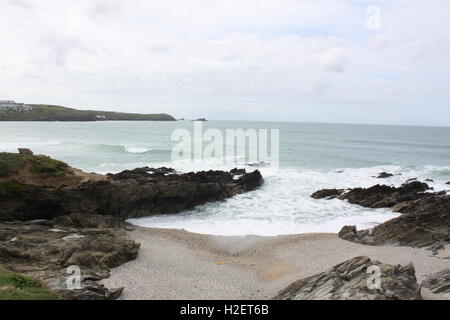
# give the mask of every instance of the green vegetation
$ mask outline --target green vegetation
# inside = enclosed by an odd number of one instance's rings
[[[26,155],[15,153],[0,153],[0,178],[10,176],[16,173],[26,165],[30,165],[29,172],[35,174],[40,174],[50,176],[61,176],[65,175],[68,165],[61,161],[55,160],[46,156]],[[2,187],[0,184],[0,191],[10,187],[14,187],[14,185],[4,183]]]
[[[112,120],[119,121],[117,120],[138,121],[174,121],[175,119],[171,116],[167,114],[139,114],[86,110],[78,110],[61,106],[45,105],[30,105],[34,108],[30,111],[25,112],[11,111],[0,111],[0,121],[97,121]]]
[[[35,279],[2,269],[0,267],[0,300],[54,300],[58,299],[57,294],[45,288],[40,281]]]
[[[19,182],[15,181],[16,180],[12,180],[10,181],[0,182],[0,195],[6,195],[16,191],[24,190],[25,186]]]
[[[19,170],[25,165],[26,159],[24,155],[17,154],[13,153],[0,153],[0,177],[4,177],[17,172]]]
[[[32,164],[30,170],[31,173],[40,174],[45,174],[51,176],[61,176],[65,175],[65,169],[69,166],[65,163],[48,157],[42,156],[38,157],[36,156],[32,156],[31,161]]]

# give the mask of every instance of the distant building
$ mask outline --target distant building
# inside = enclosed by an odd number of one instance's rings
[[[11,100],[0,100],[0,112],[28,112],[32,110],[33,108],[32,106],[24,104],[25,103],[16,103],[15,101]]]

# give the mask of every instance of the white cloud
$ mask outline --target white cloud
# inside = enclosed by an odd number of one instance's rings
[[[382,30],[376,31],[366,29],[366,8],[374,1],[304,0],[170,0],[135,1],[102,0],[60,1],[0,0],[0,97],[32,102],[55,103],[71,106],[144,112],[170,112],[179,117],[242,118],[238,112],[247,111],[246,118],[322,121],[338,121],[329,114],[324,116],[321,112],[323,106],[341,108],[341,114],[346,114],[346,106],[363,108],[381,103],[392,106],[392,122],[402,122],[403,105],[416,104],[434,93],[440,96],[440,103],[434,101],[425,108],[435,108],[436,122],[441,124],[450,93],[442,82],[449,79],[450,38],[446,33],[450,28],[445,12],[449,12],[450,4],[447,0],[415,1],[375,1],[382,9]],[[350,121],[361,121],[348,111]],[[275,109],[279,112],[279,117],[268,114]]]

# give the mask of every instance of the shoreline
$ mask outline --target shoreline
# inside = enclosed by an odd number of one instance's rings
[[[168,299],[195,300],[215,299],[237,300],[270,299],[294,281],[325,271],[337,264],[358,256],[366,256],[374,260],[393,265],[399,264],[406,265],[413,262],[419,284],[429,275],[450,267],[450,260],[443,258],[449,256],[449,245],[436,256],[429,250],[406,247],[382,246],[369,246],[342,240],[334,233],[309,233],[293,235],[269,236],[221,236],[193,233],[177,229],[148,228],[136,226],[134,230],[128,233],[129,238],[141,244],[137,259],[111,270],[111,276],[101,282],[109,288],[125,287],[120,299],[144,299],[159,300]],[[431,294],[422,288],[423,299],[450,298]]]

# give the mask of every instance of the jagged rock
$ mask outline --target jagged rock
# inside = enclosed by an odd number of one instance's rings
[[[425,179],[426,182],[434,182],[434,180],[432,179]]]
[[[403,214],[399,217],[395,218],[377,226],[370,230],[365,230],[357,231],[356,226],[344,226],[338,235],[343,239],[367,245],[395,245],[417,247],[430,247],[435,250],[439,249],[445,244],[450,243],[450,196],[441,195],[439,196],[432,196],[409,203],[405,204],[402,208]]]
[[[347,200],[349,203],[356,204],[366,207],[373,208],[379,208],[392,207],[396,204],[418,199],[427,195],[423,192],[431,189],[427,184],[416,181],[403,184],[400,188],[384,185],[376,185],[367,189],[361,188],[355,188],[348,191],[340,189],[328,189],[320,190],[311,195],[312,198],[319,199],[323,198],[328,199],[338,198],[342,200]]]
[[[348,201],[349,203],[356,204],[366,207],[373,208],[388,208],[402,202],[416,200],[425,195],[424,192],[431,189],[427,184],[417,181],[406,183],[399,188],[383,185],[377,185],[366,189],[362,188],[355,188],[341,195],[339,199]]]
[[[381,263],[377,261],[372,261],[366,257],[358,257],[349,260],[334,267],[329,270],[295,282],[280,292],[274,299],[279,300],[421,300],[420,288],[415,277],[415,270],[412,264],[405,266],[394,266]],[[373,273],[377,268],[380,272],[380,287],[376,288],[376,282],[372,281]]]
[[[118,228],[101,227],[102,225],[107,226],[111,217],[99,217],[94,220],[79,224],[70,225],[67,220],[51,221],[54,227],[36,224],[28,225],[18,222],[0,223],[0,265],[4,268],[31,275],[42,280],[49,288],[57,293],[64,299],[110,299],[117,298],[121,291],[120,289],[109,290],[97,282],[109,276],[109,269],[113,268],[136,258],[138,254],[139,244],[126,238],[126,232]],[[83,278],[81,290],[68,290],[66,283],[67,275],[66,268],[73,265],[79,266]],[[14,236],[16,237],[16,241],[6,241]],[[56,227],[59,232],[54,232]],[[102,218],[106,222],[101,222]],[[76,222],[74,217],[72,221]]]
[[[236,180],[230,172],[214,171],[180,174],[173,173],[170,169],[165,170],[159,169],[157,174],[149,173],[150,168],[141,168],[109,176],[109,180],[89,181],[73,187],[53,188],[25,185],[19,191],[6,194],[0,194],[0,205],[3,209],[0,215],[0,221],[40,219],[52,219],[56,217],[81,212],[90,214],[114,216],[120,219],[134,218],[156,214],[171,214],[180,212],[208,202],[219,201],[235,195],[256,189],[263,184],[263,179],[259,171],[244,174]]]
[[[29,149],[25,148],[20,148],[18,149],[19,153],[19,154],[24,155],[31,155],[35,154]]]
[[[390,220],[369,230],[357,230],[355,226],[344,226],[338,235],[343,239],[368,245],[383,245],[387,244],[417,247],[428,247],[435,252],[450,241],[450,196],[445,191],[434,193],[424,192],[431,189],[427,184],[417,181],[412,181],[397,188],[384,185],[377,185],[367,189],[359,188],[352,189],[339,195],[342,190],[321,190],[313,194],[312,198],[324,198],[328,199],[337,197],[342,200],[346,200],[351,203],[371,208],[391,208],[394,212],[403,213],[400,217]]]
[[[317,199],[333,199],[338,197],[342,195],[345,191],[344,189],[322,189],[324,190],[320,190],[311,195],[312,198]]]
[[[437,294],[448,294],[450,299],[450,269],[445,269],[445,270],[429,276],[422,282],[422,287],[429,289],[432,293]]]
[[[385,172],[381,172],[381,174],[380,172],[376,178],[381,179],[392,177],[394,176],[393,174]]]
[[[0,266],[30,275],[40,279],[64,299],[116,299],[121,292],[122,288],[109,290],[97,282],[107,277],[111,269],[136,258],[140,245],[126,238],[126,231],[134,228],[124,222],[126,218],[145,216],[153,214],[176,213],[210,201],[218,201],[238,194],[256,189],[263,184],[263,179],[259,171],[244,173],[237,178],[232,172],[214,171],[181,174],[170,168],[140,168],[106,176],[85,173],[59,161],[43,156],[27,156],[16,154],[1,153],[0,163],[2,188],[0,194]],[[83,277],[83,287],[79,290],[67,290],[65,283],[65,276],[66,267],[77,265],[81,269]]]

